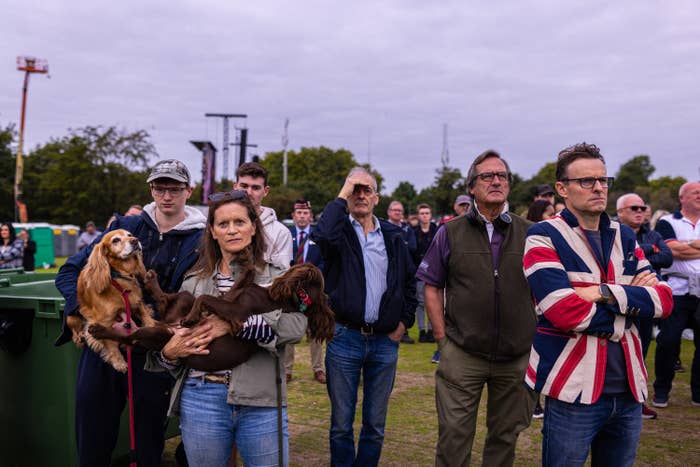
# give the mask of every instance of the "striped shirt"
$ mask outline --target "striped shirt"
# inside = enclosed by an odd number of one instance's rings
[[[381,232],[379,220],[374,215],[372,218],[375,227],[365,235],[363,227],[360,223],[351,216],[349,216],[350,222],[357,235],[362,251],[365,274],[366,288],[366,295],[364,320],[366,324],[371,324],[377,321],[379,316],[379,310],[381,299],[387,288],[387,282],[388,258],[382,232]]]
[[[242,329],[237,335],[239,338],[258,341],[262,343],[267,343],[271,342],[275,335],[273,329],[263,320],[262,315],[256,314],[249,317],[243,325]],[[222,295],[228,292],[234,284],[233,276],[224,275],[219,272],[216,277],[217,288]]]

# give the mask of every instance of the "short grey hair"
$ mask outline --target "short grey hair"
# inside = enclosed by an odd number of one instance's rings
[[[508,164],[506,160],[502,158],[500,154],[494,150],[487,150],[482,153],[475,158],[470,167],[468,171],[466,181],[467,179],[468,188],[473,188],[475,183],[476,178],[478,175],[476,167],[478,165],[490,158],[496,158],[502,161],[506,169],[508,176],[508,181],[511,182],[512,180],[512,174]]]
[[[403,210],[404,208],[403,204],[399,201],[398,200],[394,200],[389,204],[388,209],[390,209],[395,205],[399,205]]]
[[[373,188],[376,193],[377,189],[377,184],[376,179],[372,173],[367,169],[365,167],[357,166],[351,169],[348,174],[346,178],[346,179],[351,177],[356,174],[360,173],[368,175],[372,180],[374,185]]]
[[[619,210],[618,211],[623,208],[625,203],[629,198],[634,197],[638,197],[644,201],[638,194],[634,193],[629,193],[621,195],[617,200],[616,205],[616,210]]]

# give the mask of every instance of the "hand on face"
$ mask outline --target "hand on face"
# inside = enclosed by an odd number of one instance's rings
[[[371,214],[379,199],[378,194],[374,188],[375,184],[371,176],[365,173],[360,172],[354,174],[346,179],[345,183],[341,190],[339,197],[346,199],[348,202],[348,208],[351,214],[356,217],[363,217]]]

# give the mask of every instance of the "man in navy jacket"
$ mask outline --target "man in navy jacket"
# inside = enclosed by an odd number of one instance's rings
[[[109,230],[126,229],[138,238],[142,246],[145,267],[157,271],[160,287],[167,293],[177,292],[187,271],[197,259],[199,242],[207,219],[196,209],[185,205],[192,193],[190,173],[182,162],[170,158],[155,164],[148,178],[154,202],[146,206],[140,216],[118,217],[110,224]],[[86,345],[80,357],[76,388],[75,426],[79,466],[108,466],[117,441],[120,417],[126,401],[127,375],[116,371]],[[139,466],[160,466],[164,442],[167,411],[173,379],[165,373],[153,373],[144,371],[145,350],[135,346],[132,357],[133,361],[136,438],[136,459]],[[93,243],[70,258],[61,268],[55,280],[56,287],[66,299],[65,316],[79,313],[77,298],[77,279],[99,237]],[[61,345],[71,340],[70,333],[64,322],[63,332],[55,344]]]
[[[381,454],[388,403],[395,376],[399,342],[405,330],[413,324],[416,304],[415,291],[414,265],[399,228],[374,216],[373,209],[379,201],[376,180],[365,168],[357,167],[351,170],[337,198],[328,203],[311,237],[320,247],[324,261],[324,274],[331,307],[336,315],[335,337],[327,344],[326,366],[331,409],[330,446],[332,465],[377,465]],[[353,434],[353,427],[359,383],[362,374],[363,392],[362,428],[356,454]]]

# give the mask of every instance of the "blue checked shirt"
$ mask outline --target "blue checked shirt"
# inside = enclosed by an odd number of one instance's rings
[[[366,287],[366,296],[364,320],[366,324],[371,324],[377,321],[381,299],[387,287],[387,282],[388,258],[383,236],[380,227],[379,220],[373,215],[373,220],[375,228],[365,235],[362,225],[350,215],[349,220],[357,235],[362,250],[365,273]]]

